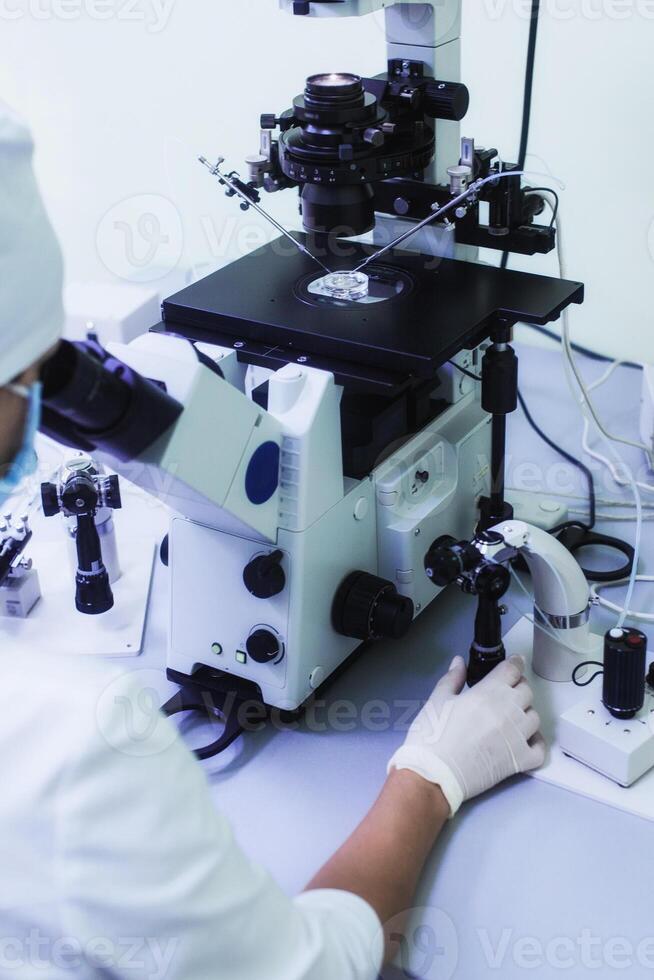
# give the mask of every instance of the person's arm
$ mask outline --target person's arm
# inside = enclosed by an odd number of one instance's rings
[[[466,674],[463,658],[457,657],[412,725],[406,741],[390,762],[388,779],[377,802],[354,833],[308,885],[308,889],[340,889],[360,895],[373,907],[383,924],[393,921],[394,933],[411,904],[424,863],[447,819],[455,813],[463,801],[477,795],[515,774],[538,767],[544,761],[544,743],[538,732],[540,720],[532,706],[533,696],[523,676],[524,663],[519,657],[503,663],[475,688],[463,692]],[[396,952],[391,935],[385,938],[387,959]]]
[[[378,801],[359,829],[300,896],[288,898],[263,869],[253,864],[237,845],[227,821],[215,809],[201,768],[188,752],[171,723],[154,710],[154,702],[132,677],[119,677],[101,693],[97,706],[88,704],[88,692],[78,685],[75,697],[85,705],[84,716],[69,722],[79,728],[79,752],[58,784],[55,831],[62,935],[73,937],[84,951],[84,962],[120,977],[135,976],[124,963],[134,948],[125,948],[124,937],[137,937],[141,974],[182,980],[253,980],[375,980],[383,961],[385,924],[410,907],[420,870],[446,817],[457,809],[460,800],[483,790],[524,766],[537,764],[536,750],[527,744],[538,716],[528,706],[531,696],[517,665],[508,663],[471,691],[460,694],[466,674],[460,657],[435,691],[412,726],[404,746],[391,761],[391,773]],[[107,940],[97,952],[97,936]]]
[[[338,889],[359,895],[375,910],[381,922],[398,924],[398,918],[410,908],[425,862],[440,832],[450,816],[450,808],[439,786],[432,784],[409,770],[394,770],[390,774],[374,806],[352,835],[310,882],[306,889]],[[386,942],[386,959],[396,952],[388,936]]]

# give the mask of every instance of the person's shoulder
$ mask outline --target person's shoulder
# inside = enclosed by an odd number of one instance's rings
[[[135,682],[126,670],[106,662],[77,657],[53,657],[43,653],[26,653],[22,656],[3,665],[1,670],[2,682],[0,686],[0,742],[30,727],[42,733],[49,731],[57,734],[52,741],[63,746],[79,744],[97,733],[103,702],[112,691],[134,690]]]

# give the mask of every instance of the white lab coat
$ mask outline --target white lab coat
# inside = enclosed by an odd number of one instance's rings
[[[149,697],[129,674],[81,660],[55,660],[44,654],[25,655],[20,661],[3,663],[0,697],[0,977],[29,978],[97,977],[181,980],[371,980],[378,975],[382,954],[381,926],[373,910],[360,897],[337,891],[312,892],[290,900],[263,869],[251,863],[235,842],[227,820],[214,810],[203,771],[168,720],[149,710]]]
[[[236,845],[227,821],[215,812],[201,767],[176,736],[176,728],[156,712],[145,713],[152,724],[134,726],[149,702],[130,674],[116,675],[107,667],[77,659],[67,661],[36,653],[11,662],[2,658],[2,627],[0,623],[0,976],[20,980],[42,976],[52,980],[70,976],[182,980],[368,980],[376,975],[381,959],[380,921],[361,898],[341,892],[312,892],[291,901],[262,869],[252,864]],[[0,101],[0,385],[25,369],[57,339],[61,321],[61,255],[37,191],[31,167],[32,140],[26,127]]]

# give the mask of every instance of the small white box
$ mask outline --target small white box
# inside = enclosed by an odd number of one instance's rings
[[[133,284],[92,283],[69,283],[64,290],[64,304],[66,316],[64,334],[68,340],[84,340],[90,331],[97,335],[100,343],[104,346],[111,342],[128,343],[148,331],[161,320],[160,298],[157,292],[150,288]]]
[[[33,568],[25,569],[20,567],[11,572],[5,582],[0,588],[0,616],[25,619],[32,610],[41,596],[41,590],[37,571]]]
[[[631,720],[621,720],[613,717],[600,701],[589,700],[578,703],[560,716],[558,729],[559,741],[561,751],[625,787],[630,786],[645,773],[654,767],[654,697],[648,692],[643,709]]]

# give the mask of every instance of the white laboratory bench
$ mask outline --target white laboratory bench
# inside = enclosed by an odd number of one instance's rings
[[[654,926],[651,891],[654,880],[654,828],[646,821],[526,777],[516,779],[465,807],[446,829],[424,872],[412,924],[430,927],[416,933],[411,967],[424,980],[474,980],[487,975],[509,980],[587,975],[603,980],[617,974],[642,978],[654,973]],[[475,602],[453,588],[420,617],[403,643],[370,645],[324,693],[324,707],[313,716],[318,724],[248,733],[222,756],[204,764],[216,806],[229,816],[243,849],[268,868],[287,891],[296,892],[343,841],[371,805],[383,781],[387,761],[404,735],[369,703],[388,702],[395,721],[425,699],[454,654],[468,652]],[[580,456],[581,424],[566,388],[560,355],[521,346],[521,387],[535,417],[552,437]],[[519,410],[510,422],[508,485],[585,495],[585,482],[533,435]],[[163,679],[167,622],[167,570],[157,561],[142,657],[120,662],[147,673],[144,677],[164,692],[174,690]],[[640,379],[632,370],[620,369],[596,398],[613,430],[636,434]],[[205,725],[188,720],[180,722],[190,745],[204,744],[217,735]],[[652,526],[646,522],[641,570],[654,573]],[[632,539],[633,523],[599,525],[608,533]],[[616,493],[598,469],[598,494]],[[597,377],[603,366],[582,360],[587,377]],[[593,613],[597,632],[611,623],[609,615]],[[645,587],[637,591],[636,606],[643,609],[650,598]],[[130,533],[129,508],[120,521],[120,534]],[[507,628],[520,617],[514,605],[505,619]],[[332,725],[323,724],[328,710]]]

